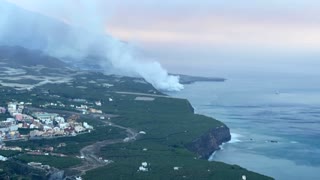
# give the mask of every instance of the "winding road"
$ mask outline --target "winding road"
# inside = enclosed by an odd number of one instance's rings
[[[80,172],[79,176],[83,176],[86,172],[106,165],[112,163],[112,161],[108,161],[106,162],[102,159],[98,157],[97,156],[101,148],[106,146],[109,145],[121,143],[125,143],[130,142],[136,140],[136,139],[139,134],[134,130],[130,128],[122,126],[112,123],[108,121],[101,121],[103,122],[110,126],[126,130],[128,136],[124,139],[113,139],[101,141],[95,143],[87,146],[81,149],[80,152],[81,158],[83,159],[83,163],[79,166],[78,166],[68,169],[71,170]]]
[[[68,171],[75,172],[77,172],[75,176],[68,176],[64,179],[76,179],[75,177],[81,176],[85,174],[86,172],[109,164],[113,162],[112,161],[108,161],[106,162],[102,159],[97,156],[97,155],[100,151],[101,148],[106,146],[108,145],[131,142],[135,140],[139,134],[134,130],[128,127],[121,126],[107,120],[101,120],[100,117],[103,116],[108,118],[111,117],[117,117],[117,115],[105,114],[98,114],[82,115],[81,113],[61,110],[52,110],[46,109],[46,112],[57,113],[61,114],[74,115],[84,116],[88,117],[89,116],[94,118],[102,122],[106,125],[110,127],[114,127],[125,130],[127,133],[127,137],[123,139],[110,139],[102,141],[99,141],[93,144],[86,146],[80,150],[80,156],[83,160],[81,165],[69,168]],[[34,111],[41,110],[43,109],[38,108],[28,107],[28,109]]]

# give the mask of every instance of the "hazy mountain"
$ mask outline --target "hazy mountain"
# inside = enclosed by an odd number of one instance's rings
[[[0,19],[0,45],[15,46],[21,46],[30,49],[38,49],[55,56],[68,58],[72,55],[73,61],[77,60],[85,54],[90,54],[91,50],[93,55],[101,45],[96,42],[89,47],[83,47],[83,44],[88,44],[87,41],[91,41],[96,38],[102,39],[109,37],[105,35],[90,33],[83,29],[71,26],[53,18],[47,16],[23,9],[15,5],[2,0],[0,0],[0,10],[1,14]]]
[[[47,55],[41,51],[39,50],[30,50],[22,47],[16,46],[0,46],[0,62],[5,63],[12,66],[32,66],[41,65],[46,67],[55,68],[61,68],[66,67],[66,64],[60,60],[54,57]]]

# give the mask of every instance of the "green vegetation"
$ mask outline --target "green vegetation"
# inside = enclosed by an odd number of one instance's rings
[[[4,121],[8,118],[11,117],[8,113],[2,114],[0,112],[0,121]]]
[[[20,163],[8,161],[4,162],[1,162],[0,165],[0,179],[25,180],[41,180],[46,179],[45,176],[45,172],[41,170],[36,169],[32,169],[32,168]]]
[[[230,165],[218,162],[210,162],[200,159],[194,159],[194,156],[191,152],[187,151],[183,148],[169,148],[159,145],[157,142],[153,143],[149,141],[140,141],[125,145],[124,144],[109,146],[103,149],[102,154],[109,159],[114,160],[115,162],[107,166],[90,171],[84,176],[84,179],[90,179],[94,177],[98,179],[103,179],[103,177],[108,177],[108,179],[241,179],[241,175],[246,175],[248,179],[256,179],[260,180],[269,179],[269,178],[246,170],[238,166]],[[146,162],[149,163],[148,168],[148,172],[139,172],[138,169],[142,162]],[[149,148],[146,152],[142,150],[143,146]],[[180,169],[176,172],[173,167],[179,167]]]
[[[23,152],[18,151],[6,150],[0,150],[0,155],[7,157],[10,157],[15,156],[22,153]]]
[[[135,96],[127,95],[126,98],[116,101],[114,107],[116,107],[112,113],[118,112],[123,115],[121,117],[112,119],[115,123],[141,131],[145,131],[148,133],[142,137],[145,138],[156,139],[159,141],[165,139],[167,145],[171,145],[188,143],[205,133],[210,129],[216,127],[223,125],[221,122],[205,116],[194,114],[191,106],[188,101],[183,99],[163,98],[157,98],[153,101],[150,102],[138,101],[133,100]],[[111,110],[111,107],[107,105],[106,110]]]
[[[1,97],[0,105],[5,105],[7,101],[31,102],[33,107],[38,107],[43,104],[60,102],[66,105],[65,107],[52,107],[42,108],[46,111],[52,110],[72,113],[77,111],[69,106],[85,104],[92,108],[100,109],[105,113],[113,114],[118,116],[110,120],[115,124],[131,128],[138,132],[143,130],[147,134],[140,134],[136,141],[109,145],[101,149],[98,155],[114,162],[106,166],[86,172],[85,179],[127,179],[232,179],[240,180],[242,175],[246,175],[249,180],[262,180],[271,178],[248,171],[238,166],[217,162],[209,162],[203,159],[198,159],[197,155],[187,150],[186,145],[213,128],[224,125],[222,122],[202,115],[194,114],[193,108],[187,100],[164,97],[155,97],[154,101],[136,101],[135,97],[144,95],[121,94],[117,92],[134,92],[164,95],[149,84],[145,83],[140,79],[105,75],[101,73],[84,72],[72,76],[73,80],[62,84],[46,84],[28,91],[20,91],[0,86]],[[121,139],[127,138],[127,133],[121,129],[109,126],[96,118],[82,115],[80,121],[84,121],[94,126],[94,131],[73,137],[69,137],[24,141],[6,142],[6,146],[18,146],[22,148],[41,149],[48,147],[54,147],[54,152],[68,155],[68,157],[41,156],[6,154],[10,156],[15,156],[12,161],[6,162],[6,166],[0,165],[0,179],[6,175],[19,178],[20,175],[29,178],[33,178],[29,173],[38,170],[23,169],[26,171],[10,169],[28,162],[40,162],[57,168],[64,169],[80,164],[81,160],[75,158],[83,147],[93,144],[98,141]],[[46,73],[59,73],[55,69],[39,71],[25,69],[29,74]],[[141,172],[137,171],[142,162],[150,163],[148,172]],[[96,106],[93,102],[98,100],[102,101],[102,106]],[[89,102],[74,102],[78,98],[84,99]],[[8,114],[0,115],[0,119],[8,117]],[[61,74],[74,73],[61,70]],[[173,167],[181,167],[176,172]],[[29,133],[26,130],[23,134]],[[114,101],[109,101],[110,97]]]
[[[191,152],[185,149],[185,145],[203,134],[211,128],[223,125],[221,122],[205,116],[194,114],[191,106],[187,100],[167,98],[156,98],[155,101],[148,102],[138,101],[134,101],[135,96],[127,95],[121,99],[115,102],[114,107],[123,116],[113,119],[115,123],[134,128],[139,131],[145,131],[147,135],[142,135],[137,141],[127,144],[119,144],[111,145],[101,149],[101,157],[115,161],[110,165],[93,170],[87,173],[83,178],[88,179],[92,177],[100,178],[107,177],[111,179],[182,179],[186,178],[191,179],[240,179],[242,175],[246,175],[250,179],[269,179],[269,178],[246,170],[238,166],[233,166],[218,162],[208,162],[207,160],[199,159]],[[148,172],[139,172],[137,171],[142,162],[147,162],[151,164]],[[174,171],[173,167],[181,167],[180,171]]]
[[[41,156],[27,155],[23,155],[16,158],[16,159],[24,163],[35,162],[39,162],[43,164],[44,165],[49,165],[58,168],[62,169],[71,167],[77,165],[81,163],[81,160],[76,158],[68,157],[64,157],[46,156]]]

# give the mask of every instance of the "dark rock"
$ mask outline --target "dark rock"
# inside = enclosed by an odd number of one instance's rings
[[[231,136],[229,128],[227,126],[223,125],[223,126],[218,127],[210,129],[210,130],[198,138],[196,139],[191,143],[187,145],[187,148],[191,151],[197,153],[200,157],[204,159],[208,159],[214,151],[220,150],[220,145],[231,140]]]
[[[278,141],[274,140],[270,140],[271,143],[278,143]]]

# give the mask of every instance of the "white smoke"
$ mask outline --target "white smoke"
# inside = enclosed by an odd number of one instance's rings
[[[137,75],[144,78],[148,82],[152,84],[155,88],[163,90],[172,91],[179,91],[184,88],[179,82],[179,77],[177,76],[168,75],[168,73],[161,65],[161,64],[155,61],[139,61],[140,58],[134,56],[134,53],[130,51],[132,50],[128,45],[117,40],[113,38],[108,38],[108,53],[106,54],[112,65],[115,69],[126,73],[129,75],[133,76]]]
[[[59,13],[64,14],[65,17],[58,17],[50,18],[46,17],[41,14],[32,13],[21,9],[10,4],[5,1],[0,0],[0,44],[9,45],[20,45],[28,48],[41,49],[52,55],[62,58],[67,57],[75,60],[92,60],[85,57],[96,56],[100,58],[99,64],[104,67],[106,72],[110,72],[110,64],[112,69],[111,71],[121,75],[125,75],[143,78],[159,90],[176,91],[183,89],[183,85],[179,83],[179,77],[170,75],[159,63],[153,60],[147,59],[142,56],[137,56],[134,49],[128,44],[106,34],[105,33],[105,25],[106,16],[102,16],[101,9],[98,2],[104,2],[96,0],[89,1],[85,0],[70,1],[28,0],[29,4],[34,5],[35,9],[44,10],[57,9]],[[68,25],[58,19],[68,19]]]

